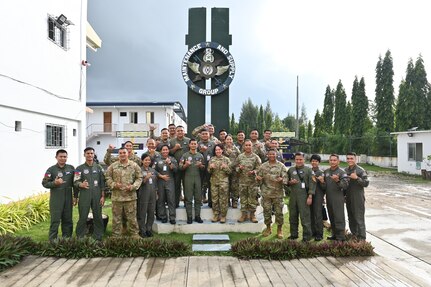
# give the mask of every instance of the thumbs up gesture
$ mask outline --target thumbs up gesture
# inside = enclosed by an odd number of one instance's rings
[[[84,189],[88,189],[89,188],[89,184],[87,180],[84,180],[83,182],[79,184],[79,187]]]

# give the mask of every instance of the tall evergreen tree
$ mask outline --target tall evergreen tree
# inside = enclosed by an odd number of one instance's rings
[[[401,81],[399,88],[398,98],[396,105],[396,131],[405,131],[409,128],[413,127],[414,123],[414,116],[413,114],[415,109],[413,85],[414,77],[414,67],[412,59],[410,59],[407,65],[406,74],[406,79]]]
[[[263,134],[263,132],[265,128],[264,117],[264,113],[262,105],[260,105],[259,110],[258,116],[257,119],[257,128],[260,134]]]
[[[311,121],[308,121],[307,130],[307,135],[306,137],[309,142],[313,136],[313,127]]]
[[[252,128],[256,128],[257,124],[258,111],[258,107],[253,105],[253,104],[250,98],[247,98],[249,99],[245,102],[244,102],[242,107],[241,110],[239,121],[239,129],[244,130],[248,135]]]
[[[352,105],[349,100],[346,105],[346,117],[345,115],[346,120],[346,124],[345,135],[351,135],[352,123]]]
[[[322,136],[323,130],[323,120],[320,114],[319,110],[317,110],[314,119],[314,128],[313,137],[315,138],[319,138]]]
[[[346,94],[343,86],[341,81],[341,79],[337,85],[337,87],[335,92],[335,96],[334,119],[334,133],[337,134],[343,135],[347,134],[348,125],[348,121],[349,119],[347,114],[346,105]]]
[[[427,80],[427,73],[426,73],[423,59],[420,54],[415,63],[413,88],[415,95],[415,107],[414,114],[416,117],[416,122],[415,126],[417,126],[423,130],[429,127],[430,117],[429,115],[430,111],[427,111],[427,98],[430,88],[429,84]]]
[[[358,84],[358,81],[356,76],[353,84],[352,95],[352,114],[351,133],[354,138],[351,149],[359,153],[364,153],[366,150],[364,145],[365,140],[361,138],[364,136],[367,129],[367,123],[369,122],[368,113],[368,99],[366,95],[365,88],[365,82],[363,76]]]
[[[332,133],[334,116],[334,91],[330,89],[332,88],[328,85],[326,89],[324,101],[324,105],[321,117],[322,117],[322,123],[323,131],[327,132],[328,133]]]
[[[268,99],[264,112],[265,129],[266,128],[270,128],[272,125],[274,115],[273,114],[272,110],[270,106],[269,100]]]
[[[282,121],[285,127],[290,131],[295,131],[296,127],[296,117],[294,115],[290,114],[288,114]]]
[[[236,123],[234,113],[232,113],[231,116],[229,128],[229,133],[233,134],[231,135],[236,135],[236,134],[238,130],[238,123]]]
[[[287,129],[284,125],[280,118],[279,117],[277,113],[274,118],[274,120],[270,129],[273,131],[279,132],[280,131],[287,131]]]

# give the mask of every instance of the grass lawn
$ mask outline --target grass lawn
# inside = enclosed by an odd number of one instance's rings
[[[28,236],[37,242],[48,241],[49,224],[49,218],[47,221],[34,225],[27,230],[22,230],[15,233],[18,236]],[[259,233],[235,233],[233,232],[227,233],[230,238],[230,244],[249,237],[255,237],[264,240],[276,240],[277,225],[274,223],[272,228],[273,232],[271,236],[264,237]],[[192,234],[169,233],[171,234],[154,234],[154,238],[160,238],[176,240],[191,244],[192,244]],[[109,216],[110,219],[104,236],[105,238],[111,235],[112,227],[112,213],[110,200],[108,198],[103,209],[103,213]],[[289,235],[289,222],[288,213],[286,213],[284,217],[285,221],[283,228],[283,234],[286,239]],[[78,219],[78,208],[74,206],[73,213],[74,232]],[[326,229],[324,232],[324,238],[331,235],[329,233]],[[302,235],[302,229],[299,225],[299,234]],[[284,203],[288,204],[288,198],[286,198]],[[59,230],[59,234],[61,234],[61,230]]]

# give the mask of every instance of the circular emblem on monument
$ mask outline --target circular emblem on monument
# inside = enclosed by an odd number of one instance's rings
[[[183,58],[181,69],[183,79],[189,88],[195,92],[207,96],[216,95],[227,89],[233,80],[235,73],[235,63],[233,57],[227,49],[221,45],[215,42],[202,42],[190,48]],[[210,89],[206,89],[198,86],[196,83],[197,81],[212,79],[214,88]]]

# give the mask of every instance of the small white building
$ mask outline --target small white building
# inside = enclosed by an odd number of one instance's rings
[[[421,174],[421,169],[431,170],[431,130],[422,131],[418,131],[413,131],[398,132],[390,133],[397,136],[398,167],[398,172],[406,172],[412,174]]]
[[[159,137],[161,129],[172,123],[177,126],[182,124],[187,132],[186,115],[184,109],[180,102],[87,102],[88,111],[87,116],[87,145],[94,148],[99,160],[103,160],[107,147],[111,144],[118,148],[126,141],[129,140],[135,144],[135,150],[140,157],[145,149],[145,143],[149,136],[150,124],[155,125],[154,135]]]
[[[87,22],[87,0],[75,1],[58,0],[36,1],[15,0],[2,2],[0,13],[0,33],[2,41],[0,47],[0,147],[2,164],[0,170],[2,185],[0,195],[0,203],[20,199],[45,190],[40,183],[47,168],[56,163],[55,154],[56,150],[62,148],[67,149],[69,156],[68,162],[76,166],[84,160],[82,152],[85,146],[86,60],[86,46],[94,50],[100,47],[101,40]]]

